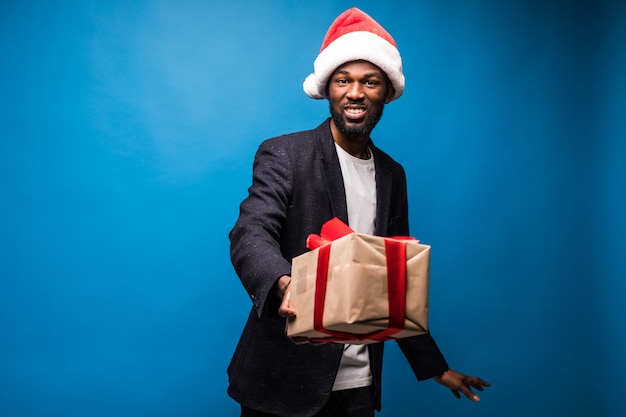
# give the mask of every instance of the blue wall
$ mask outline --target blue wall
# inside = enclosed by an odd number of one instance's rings
[[[408,174],[413,235],[432,245],[431,329],[452,366],[494,383],[479,405],[457,400],[433,381],[417,383],[394,343],[388,344],[382,417],[414,412],[423,415],[529,416],[625,416],[623,400],[626,342],[622,296],[626,289],[623,257],[626,203],[626,75],[626,4],[618,1],[299,1],[233,2],[99,1],[54,2],[2,1],[0,11],[0,415],[8,417],[190,416],[237,415],[237,405],[226,396],[226,366],[251,305],[229,263],[227,235],[249,184],[253,153],[262,138],[314,127],[327,115],[327,104],[306,98],[301,88],[329,23],[344,9],[356,5],[375,17],[395,36],[403,55],[407,80],[406,96],[390,105],[374,136],[375,142],[405,165]]]

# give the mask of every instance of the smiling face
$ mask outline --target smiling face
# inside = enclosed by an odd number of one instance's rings
[[[356,139],[367,140],[371,132],[382,116],[384,105],[390,101],[394,91],[385,73],[378,67],[366,61],[353,61],[338,67],[330,78],[328,84],[328,97],[332,119],[331,126],[334,134],[337,133],[344,138],[334,137],[340,145],[342,140]]]

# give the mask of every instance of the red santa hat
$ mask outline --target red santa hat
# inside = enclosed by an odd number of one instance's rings
[[[365,60],[379,67],[389,78],[395,90],[392,100],[401,96],[404,90],[405,80],[402,69],[402,61],[394,39],[383,27],[367,14],[357,8],[350,8],[337,17],[330,27],[323,41],[320,52],[314,63],[314,72],[307,77],[302,85],[306,94],[315,99],[327,98],[326,91],[327,82],[334,71],[340,66],[350,61]]]

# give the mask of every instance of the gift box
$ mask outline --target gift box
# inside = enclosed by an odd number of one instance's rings
[[[428,331],[428,291],[430,247],[408,237],[386,238],[356,233],[336,217],[324,225],[320,235],[310,235],[306,246],[313,250],[293,259],[290,291],[291,295],[290,304],[297,312],[297,316],[287,321],[286,335],[295,339],[303,338],[316,342],[331,342],[361,344],[371,343],[423,334]]]

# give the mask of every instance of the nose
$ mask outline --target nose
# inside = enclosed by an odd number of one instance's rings
[[[352,82],[354,83],[351,83],[347,92],[347,96],[349,99],[356,100],[361,99],[364,97],[364,93],[362,84],[357,82]]]

